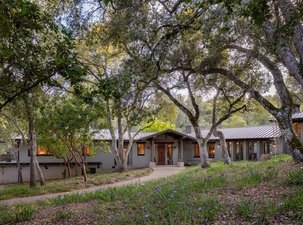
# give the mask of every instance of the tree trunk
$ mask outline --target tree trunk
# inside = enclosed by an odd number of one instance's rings
[[[17,152],[17,158],[16,156],[17,161],[18,173],[18,182],[19,184],[23,184],[23,180],[22,169],[20,162],[20,151]]]
[[[37,147],[36,144],[36,140],[34,126],[34,116],[32,107],[32,103],[29,97],[29,94],[25,94],[23,100],[24,98],[25,107],[28,119],[29,133],[29,142],[30,162],[30,187],[36,187],[36,151]]]
[[[303,162],[303,145],[301,141],[297,136],[294,131],[292,127],[292,122],[286,119],[282,119],[282,117],[278,122],[279,125],[281,130],[282,130],[283,134],[282,134],[290,152],[290,155],[291,153],[293,159],[296,163]]]
[[[66,164],[68,174],[68,178],[71,178],[71,168],[70,163],[68,160]]]
[[[45,179],[43,175],[42,171],[39,165],[39,161],[38,163],[37,158],[35,158],[36,167],[40,182],[40,185],[43,186],[46,184]]]
[[[127,159],[124,163],[123,161],[123,170],[124,172],[128,171]]]
[[[220,145],[222,150],[223,160],[224,160],[224,164],[230,164],[231,161],[228,151],[225,138],[223,132],[219,131],[216,128],[215,131],[213,133],[215,137],[219,137],[220,141]]]
[[[84,161],[83,161],[81,166],[84,180],[85,183],[87,180],[86,166]]]
[[[203,140],[200,128],[198,125],[197,125],[193,126],[193,127],[196,134],[197,141],[199,148],[200,159],[201,161],[200,163],[202,168],[206,168],[210,167],[210,164],[208,159],[207,142]]]
[[[119,157],[119,161],[117,162],[119,167],[119,170],[124,170],[124,161],[123,157],[124,157],[123,151],[124,147],[123,132],[122,119],[121,102],[122,101],[118,101],[117,104],[117,116],[118,134],[118,143],[117,154]]]

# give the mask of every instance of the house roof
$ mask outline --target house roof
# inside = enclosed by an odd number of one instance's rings
[[[259,139],[270,139],[275,138],[281,136],[281,132],[277,125],[271,124],[273,125],[255,126],[249,127],[227,128],[217,129],[222,131],[227,141],[228,140],[233,140],[238,139],[236,140]],[[188,134],[178,131],[168,129],[160,132],[139,132],[135,138],[136,141],[144,140],[164,134],[167,134],[174,137],[180,137],[187,138],[194,141],[196,140],[195,134],[193,132]],[[112,140],[110,133],[108,129],[103,129],[93,135],[93,140]],[[210,130],[205,129],[201,129],[202,135],[204,138]],[[129,139],[127,132],[123,137],[124,141]],[[212,135],[210,140],[218,140],[219,138]],[[115,132],[116,138],[118,138],[117,132]],[[136,134],[133,131],[132,135]]]
[[[274,125],[255,126],[249,127],[225,128],[219,129],[218,130],[222,131],[224,135],[226,140],[232,140],[237,139],[241,140],[245,139],[270,139],[274,138],[279,137],[281,136],[281,132],[277,125],[272,124]],[[204,129],[203,131],[202,129],[202,136],[205,137],[209,131]],[[212,135],[210,139],[211,140],[218,140],[219,138]]]
[[[297,112],[299,113],[294,113],[292,116],[293,121],[303,121],[303,112]]]
[[[134,139],[134,140],[138,141],[139,140],[145,140],[151,138],[155,136],[158,136],[162,134],[167,134],[176,137],[182,137],[187,138],[193,140],[196,138],[191,135],[188,135],[182,132],[177,131],[169,129],[159,132],[139,132]],[[110,135],[109,129],[101,129],[101,130],[94,134],[93,136],[93,140],[112,140],[111,133]],[[128,133],[125,133],[123,137],[124,140],[129,140],[129,136]],[[118,134],[116,130],[115,133],[115,137],[118,138]],[[130,134],[135,135],[135,131]]]
[[[112,140],[112,138],[109,129],[102,129],[93,134],[93,140]],[[147,136],[153,135],[158,132],[140,132],[136,135],[135,140],[140,140],[146,137]],[[128,140],[129,138],[128,133],[125,133],[123,137],[124,140]],[[115,131],[115,137],[118,138],[118,133],[119,132]],[[136,133],[134,132],[130,133],[133,135]]]

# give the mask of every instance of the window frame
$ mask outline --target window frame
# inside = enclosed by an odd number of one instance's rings
[[[207,147],[208,153],[209,158],[210,158],[214,159],[215,157],[216,152],[215,145],[217,143],[213,142],[209,142],[211,143],[207,143]],[[210,146],[213,146],[213,149],[211,150],[214,150],[214,153],[211,157],[210,151],[210,149],[211,151]]]
[[[50,153],[48,153],[50,151],[46,150],[48,149],[42,146],[37,146],[36,152],[36,156],[39,157],[43,156],[41,157],[46,156],[54,156],[54,154]],[[45,154],[39,154],[38,151],[39,147],[41,149],[45,149],[46,154],[45,152]],[[28,154],[30,157],[30,152],[28,149]]]
[[[146,147],[146,143],[144,142],[138,142],[137,145],[137,156],[145,156]],[[143,145],[143,154],[141,153],[139,153],[139,145]]]

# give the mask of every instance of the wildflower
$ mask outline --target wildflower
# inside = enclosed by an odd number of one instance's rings
[[[146,203],[148,202],[144,202],[144,205],[148,204]]]
[[[148,215],[147,213],[145,216],[146,219],[150,217],[149,213]]]
[[[223,173],[221,173],[221,177],[222,177],[226,174]]]
[[[202,210],[202,208],[200,206],[198,209],[198,212],[201,212]]]
[[[161,204],[161,201],[156,202],[159,204]]]
[[[170,199],[171,198],[175,197],[173,195],[169,195]]]

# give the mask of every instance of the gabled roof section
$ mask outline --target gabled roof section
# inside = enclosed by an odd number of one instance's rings
[[[168,129],[160,132],[155,132],[148,135],[145,135],[139,139],[137,140],[144,140],[154,137],[159,136],[163,134],[167,134],[174,137],[185,138],[187,138],[194,141],[197,139],[194,136],[185,134],[185,133],[169,129]]]
[[[192,140],[196,140],[194,136],[188,135],[184,133],[169,129],[159,132],[139,132],[136,136],[134,140],[138,141],[143,140],[141,141],[164,134],[167,134],[171,136],[178,137],[183,138],[181,137],[187,138]],[[105,140],[109,141],[113,139],[112,138],[110,134],[109,129],[101,129],[101,130],[93,135],[93,140]],[[129,136],[128,133],[125,133],[123,137],[124,140],[129,140]],[[118,138],[118,134],[116,130],[115,133],[115,137]],[[132,132],[132,135],[135,135],[135,132]]]

